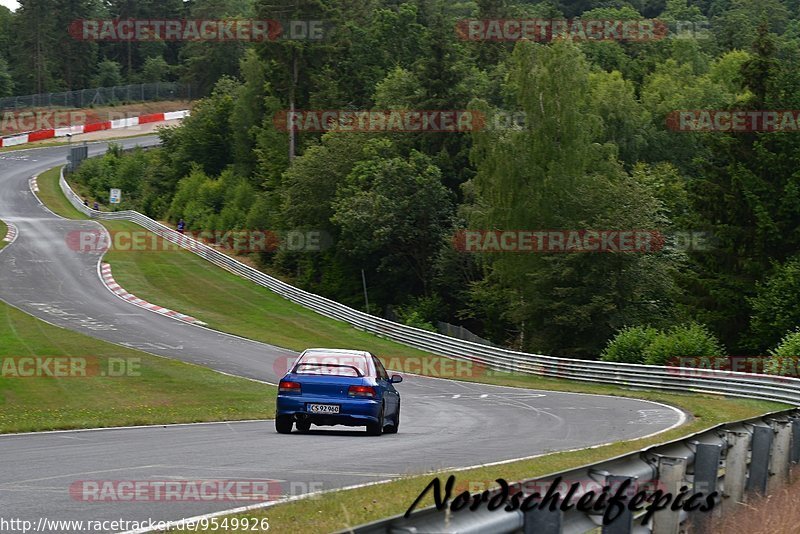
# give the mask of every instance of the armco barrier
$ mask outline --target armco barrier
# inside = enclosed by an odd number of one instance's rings
[[[289,300],[325,316],[348,323],[364,331],[413,347],[436,354],[479,363],[493,369],[558,378],[618,385],[625,387],[714,394],[735,397],[752,398],[800,405],[800,379],[735,372],[705,370],[695,373],[681,368],[576,360],[531,354],[483,345],[396,323],[353,309],[323,297],[299,289],[250,267],[215,249],[182,234],[136,211],[102,212],[87,208],[66,182],[62,170],[60,184],[65,195],[77,209],[93,218],[108,220],[127,220],[138,224],[168,241],[189,250],[216,265],[267,288]]]
[[[588,382],[598,382],[632,388],[701,393],[775,401],[800,406],[800,380],[795,378],[722,371],[574,360],[524,353],[461,340],[382,319],[299,289],[250,267],[200,242],[185,236],[135,211],[103,212],[88,208],[67,184],[62,169],[60,186],[69,200],[77,209],[93,218],[131,221],[229,271],[265,287],[291,301],[328,317],[345,322],[370,333],[432,353],[484,364],[493,369]],[[800,458],[800,420],[793,409],[753,420],[723,425],[688,438],[592,465],[524,483],[549,481],[560,475],[565,480],[591,480],[612,483],[629,478],[680,487],[682,480],[693,487],[718,488],[723,492],[722,504],[741,502],[746,490],[762,491],[788,479],[789,458],[795,464]],[[414,514],[408,519],[392,518],[347,530],[361,534],[386,533],[494,533],[517,532],[544,534],[575,534],[598,529],[601,516],[574,511],[547,513],[469,511],[449,514],[430,508]],[[632,515],[601,529],[604,534],[651,532],[658,534],[676,534],[688,518],[687,512],[659,512],[649,525],[634,528]],[[702,514],[693,513],[691,520],[696,521]]]
[[[691,532],[715,532],[714,521],[743,501],[748,494],[764,494],[788,482],[790,465],[800,460],[800,421],[795,410],[788,410],[741,422],[724,424],[686,438],[621,456],[595,464],[510,484],[509,496],[521,491],[526,497],[537,491],[543,497],[555,479],[560,478],[561,482],[556,488],[562,501],[573,484],[579,484],[570,501],[573,507],[564,512],[559,505],[553,512],[547,505],[541,511],[537,505],[526,511],[488,510],[486,502],[476,511],[464,510],[447,513],[432,506],[414,512],[407,520],[402,515],[344,530],[339,534],[440,533],[470,533],[581,534],[592,531],[613,534],[643,533],[678,534],[692,527]],[[575,504],[591,490],[599,496],[605,486],[611,486],[610,496],[625,479],[635,489],[628,493],[627,505],[633,493],[643,489],[650,497],[657,490],[677,496],[685,485],[688,496],[700,492],[704,496],[693,504],[706,505],[706,497],[713,492],[719,492],[711,512],[672,510],[670,506],[654,514],[642,525],[647,509],[632,514],[629,508],[607,526],[602,526],[604,510],[579,511]],[[457,480],[449,504],[466,487]],[[490,488],[478,487],[468,491],[474,495]],[[499,493],[499,488],[490,490],[489,499]],[[447,477],[440,477],[443,489]],[[649,506],[651,502],[643,502],[641,509]],[[432,493],[428,493],[426,502],[431,502]],[[532,504],[541,504],[541,498]]]

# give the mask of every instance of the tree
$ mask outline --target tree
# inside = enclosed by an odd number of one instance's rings
[[[207,95],[214,87],[217,81],[225,77],[236,78],[239,73],[240,62],[247,47],[247,43],[239,40],[217,42],[199,41],[185,42],[180,50],[180,58],[183,68],[183,80],[192,84],[199,95]],[[190,3],[189,14],[190,18],[199,19],[224,19],[228,18],[245,19],[253,17],[253,7],[251,2],[247,0],[200,0]],[[275,17],[263,17],[269,19]]]
[[[602,141],[614,143],[618,147],[620,160],[631,166],[639,160],[652,135],[651,119],[650,115],[636,98],[634,84],[623,79],[622,74],[616,70],[610,73],[603,72],[593,73],[589,77],[591,90],[591,107],[602,118],[603,130]]]
[[[232,138],[230,117],[234,106],[234,101],[240,87],[238,82],[229,78],[222,78],[217,83],[211,95],[197,102],[190,116],[185,119],[180,127],[164,131],[162,135],[163,144],[170,157],[177,177],[185,176],[194,165],[198,165],[209,176],[219,175],[232,161]]]
[[[14,92],[14,83],[10,73],[9,72],[7,63],[4,59],[0,59],[0,97],[11,96]]]
[[[519,106],[527,113],[524,129],[496,132],[487,131],[474,134],[474,160],[478,173],[469,185],[471,202],[467,214],[474,229],[524,229],[659,228],[665,225],[659,201],[637,180],[628,175],[615,160],[615,148],[595,143],[602,133],[600,117],[592,106],[589,69],[578,47],[563,40],[548,46],[519,43],[511,59],[508,84]],[[507,298],[503,319],[513,323],[517,336],[515,347],[577,357],[597,356],[607,338],[622,326],[656,322],[670,316],[675,258],[660,254],[525,254],[503,253],[484,258],[489,286]]]
[[[7,61],[11,60],[11,53],[12,49],[11,45],[13,41],[13,16],[11,11],[5,6],[0,6],[0,59],[3,59]]]
[[[77,19],[91,19],[99,16],[102,3],[98,0],[54,0],[55,4],[53,13],[49,16],[53,17],[54,43],[58,60],[55,64],[57,74],[63,81],[66,88],[71,89],[80,89],[90,86],[98,55],[98,44],[91,41],[78,39],[66,30]]]
[[[13,18],[13,29],[14,37],[11,56],[15,57],[13,76],[18,88],[27,93],[42,93],[55,89],[59,83],[53,76],[56,60],[56,45],[58,33],[52,15],[56,8],[55,0],[21,0]]]
[[[386,278],[383,287],[391,289],[394,299],[405,293],[428,293],[433,263],[452,221],[453,206],[451,193],[442,185],[440,171],[425,154],[413,151],[408,158],[388,157],[377,154],[356,164],[343,185],[337,192],[332,221],[339,227],[341,234],[339,245],[356,260],[375,267],[379,275]]]
[[[152,83],[165,81],[170,77],[171,67],[162,56],[150,56],[144,62],[140,75],[140,80],[144,83]]]
[[[304,39],[284,39],[265,41],[258,48],[260,56],[267,62],[268,71],[270,75],[268,79],[274,91],[287,103],[290,113],[307,103],[310,87],[309,81],[316,68],[324,64],[323,45]],[[328,12],[327,7],[322,0],[258,0],[255,6],[256,16],[268,19],[295,20],[323,20]],[[289,137],[288,156],[290,160],[295,158],[297,151],[296,132],[290,128]]]
[[[800,327],[800,310],[797,305],[800,294],[800,257],[794,257],[783,264],[775,265],[772,274],[762,283],[757,284],[756,293],[749,301],[752,307],[751,334],[750,345],[763,350],[776,344],[786,332]]]
[[[115,61],[107,59],[99,63],[97,69],[97,73],[94,78],[93,82],[96,87],[109,87],[122,85],[123,81],[121,71],[121,65]]]
[[[717,241],[717,246],[713,253],[692,253],[694,275],[687,283],[688,304],[699,321],[709,325],[734,352],[747,353],[756,348],[763,348],[766,340],[755,340],[748,336],[751,311],[748,299],[755,296],[756,283],[769,273],[773,262],[783,263],[800,248],[800,237],[796,232],[800,219],[800,176],[798,172],[800,146],[794,133],[770,133],[728,134],[720,133],[707,136],[708,154],[700,164],[698,175],[692,182],[689,192],[698,227],[712,231]],[[762,27],[749,59],[742,63],[741,80],[750,95],[742,104],[743,109],[784,109],[786,98],[794,98],[776,90],[774,80],[782,78],[784,70],[792,67],[775,61],[773,37]]]

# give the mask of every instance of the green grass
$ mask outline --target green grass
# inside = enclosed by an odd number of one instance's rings
[[[192,253],[169,246],[163,251],[110,250],[104,259],[112,265],[112,271],[117,282],[128,291],[157,304],[197,317],[212,327],[252,339],[296,350],[301,350],[313,346],[362,348],[383,356],[420,355],[424,353],[361,331],[343,322],[330,319],[290,302],[267,289],[216,267]],[[143,231],[141,227],[132,223],[117,221],[103,221],[110,232]]]
[[[1,433],[132,425],[270,418],[274,417],[276,391],[274,387],[244,379],[227,376],[202,367],[155,356],[118,346],[50,325],[0,302],[0,428]],[[67,357],[86,359],[86,376],[44,376],[22,377],[13,376],[15,371],[25,370],[19,357]],[[124,376],[100,376],[101,370],[124,368]]]
[[[6,237],[8,227],[7,226],[1,219],[0,221],[0,249],[4,248],[8,243],[2,240]]]
[[[58,215],[66,218],[75,219],[88,219],[89,217],[85,215],[73,206],[64,195],[59,186],[60,166],[44,172],[39,175],[37,181],[39,188],[38,196],[45,206]]]
[[[214,328],[273,344],[298,350],[311,346],[359,347],[390,359],[396,357],[427,357],[426,353],[357,330],[344,323],[328,319],[294,304],[257,285],[222,270],[188,252],[165,247],[166,251],[111,250],[105,258],[112,264],[115,278],[126,289],[145,299],[199,318]],[[637,391],[607,384],[583,383],[532,376],[520,376],[503,373],[469,373],[459,378],[480,382],[538,389],[603,394],[654,400],[681,408],[693,417],[684,426],[654,437],[572,452],[556,453],[538,458],[491,467],[457,472],[461,479],[487,481],[502,477],[513,480],[541,475],[597,461],[696,432],[724,422],[751,417],[784,408],[781,404],[762,401],[733,399],[702,395],[685,395],[653,391]],[[246,517],[268,517],[272,531],[332,531],[403,512],[430,479],[430,475],[410,477],[375,487],[332,493],[317,499],[307,499],[268,508]],[[104,222],[110,231],[144,231],[138,225],[123,222]]]
[[[58,141],[54,141],[52,142],[46,142],[26,143],[21,145],[17,145],[8,147],[0,147],[0,153],[22,150],[34,148],[46,148],[58,146],[65,146],[71,143],[64,141],[65,142]]]

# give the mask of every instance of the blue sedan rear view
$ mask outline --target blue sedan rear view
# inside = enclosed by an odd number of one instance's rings
[[[400,415],[400,396],[393,384],[401,382],[403,377],[396,375],[390,377],[378,358],[365,351],[334,349],[308,349],[301,354],[280,382],[277,400],[276,432],[287,434],[291,432],[294,424],[300,432],[307,432],[312,424],[320,426],[342,425],[351,426],[365,426],[368,434],[396,433],[399,429]]]

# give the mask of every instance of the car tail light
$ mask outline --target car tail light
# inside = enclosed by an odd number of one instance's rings
[[[348,395],[352,397],[359,397],[376,398],[376,391],[374,387],[368,386],[363,386],[355,385],[349,387],[348,391]]]
[[[298,382],[283,380],[279,383],[279,393],[301,393],[301,384]]]

